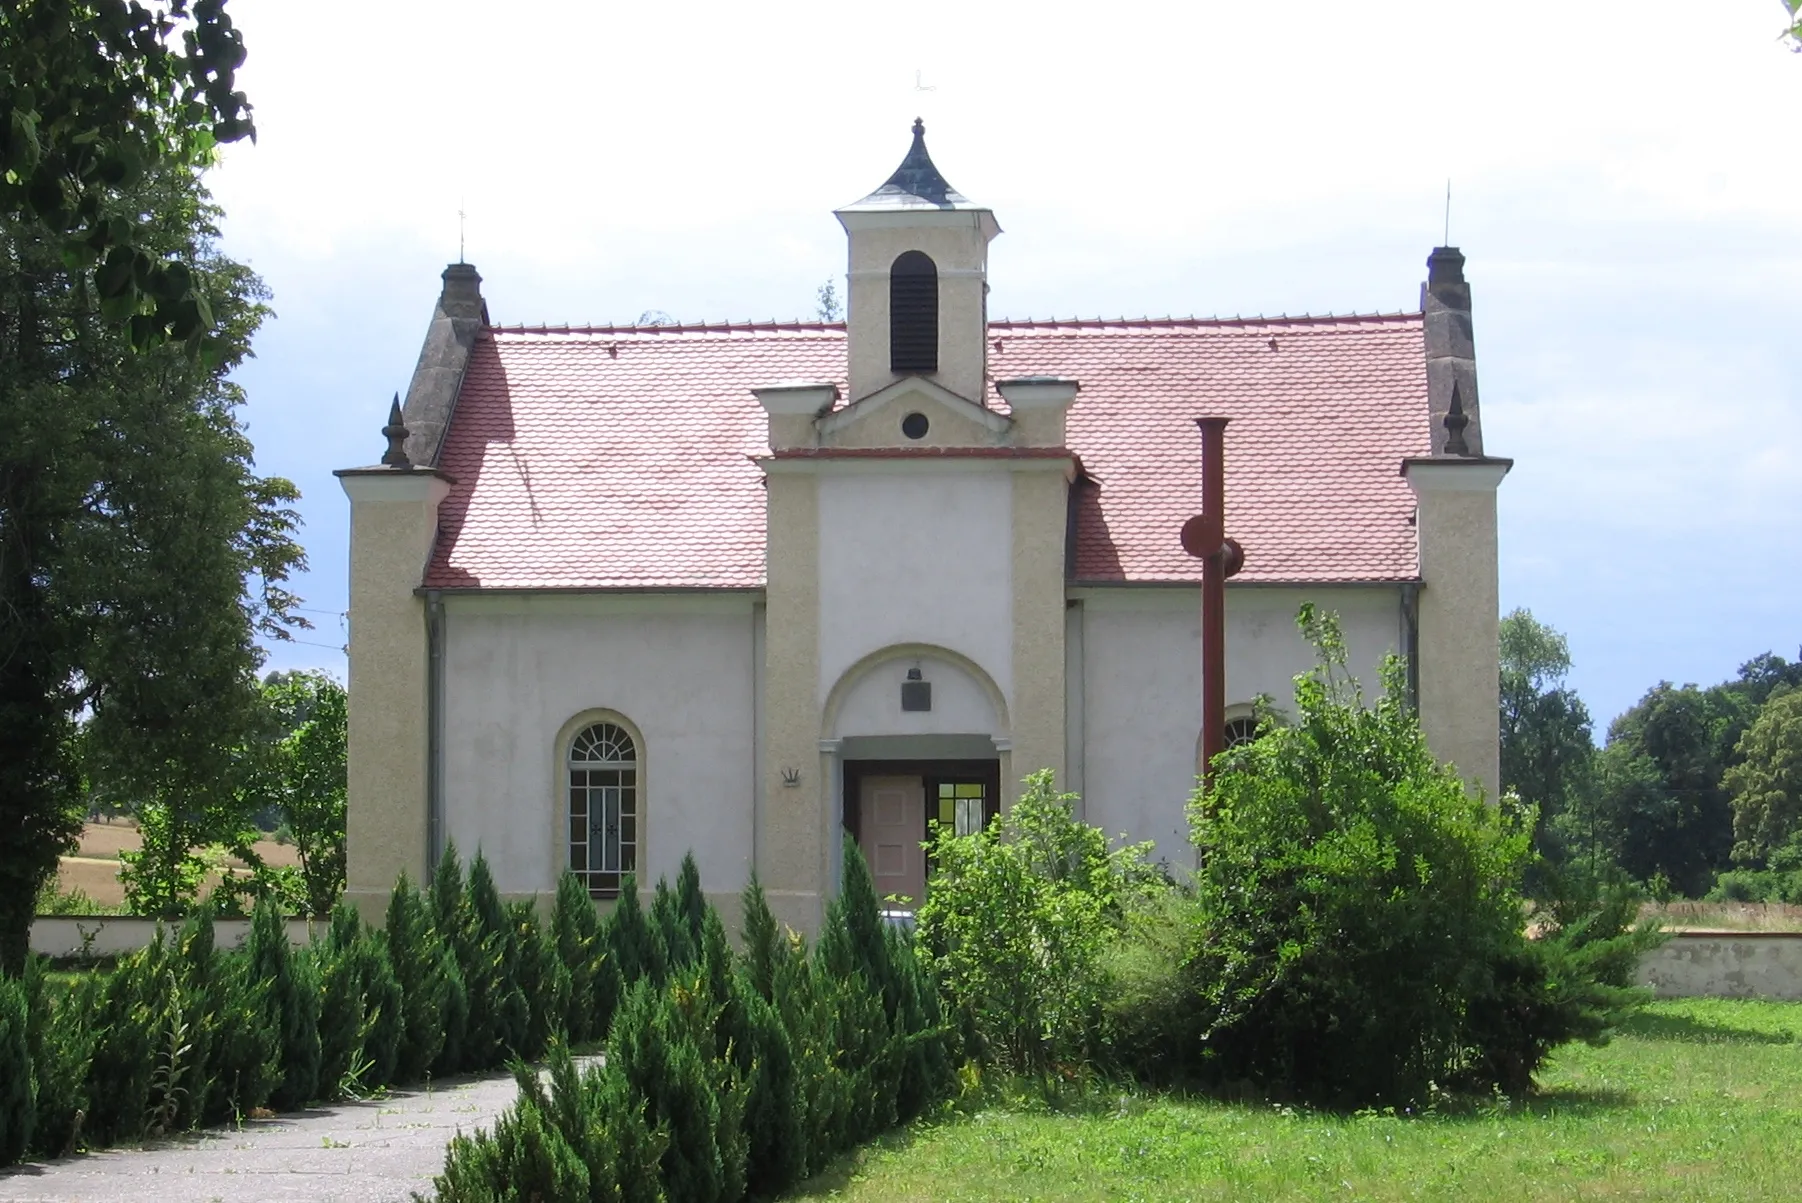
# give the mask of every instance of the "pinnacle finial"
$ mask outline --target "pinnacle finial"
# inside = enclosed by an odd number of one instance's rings
[[[1449,410],[1443,420],[1443,424],[1448,433],[1444,448],[1444,454],[1468,457],[1471,453],[1463,433],[1470,422],[1463,407],[1459,385],[1454,382]]]
[[[923,119],[917,116],[912,126],[912,131],[916,138],[923,137],[924,131]]]
[[[404,423],[402,409],[396,391],[387,423],[381,431],[389,443],[381,461],[384,465],[400,469],[407,469],[412,466],[405,450],[405,442],[410,432]]]

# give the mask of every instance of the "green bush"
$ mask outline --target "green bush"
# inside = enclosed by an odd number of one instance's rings
[[[542,1056],[554,1037],[569,1039],[566,1027],[572,988],[572,972],[559,955],[558,945],[539,923],[535,904],[527,899],[508,904],[507,911],[517,959],[516,979],[523,999],[527,1005],[527,1020],[522,1046],[515,1051],[520,1056],[534,1059]]]
[[[492,1132],[454,1139],[447,1154],[444,1173],[434,1180],[436,1198],[443,1203],[577,1203],[664,1203],[666,1197],[659,1183],[658,1169],[668,1136],[650,1131],[643,1121],[643,1100],[635,1100],[621,1073],[610,1067],[591,1065],[579,1077],[566,1048],[556,1044],[549,1055],[550,1090],[546,1091],[536,1072],[516,1070],[521,1095],[513,1111],[498,1120]]]
[[[290,944],[282,917],[274,904],[266,898],[256,904],[245,949],[253,976],[262,984],[265,1012],[279,1034],[279,1076],[267,1104],[276,1110],[293,1110],[304,1106],[320,1093],[321,1044],[319,1027],[321,1002],[317,967],[310,950],[295,951]]]
[[[636,967],[609,1033],[605,1059],[578,1076],[561,1042],[552,1046],[548,1092],[531,1071],[520,1073],[520,1101],[493,1131],[454,1141],[435,1189],[442,1202],[583,1198],[628,1203],[722,1203],[746,1196],[771,1197],[901,1112],[899,1097],[912,1049],[942,1041],[924,972],[906,939],[881,927],[866,871],[853,848],[848,855],[845,885],[812,956],[799,936],[782,936],[756,884],[744,893],[746,956],[734,957],[718,916],[702,902],[697,925],[687,899],[703,899],[698,888],[666,890],[657,925],[633,907],[631,882],[622,896],[626,935],[614,923],[611,942]],[[696,959],[672,971],[660,946],[667,932]],[[949,1090],[950,1073],[920,1073],[921,1087]],[[887,1010],[879,979],[894,983],[894,1017]]]
[[[617,904],[607,925],[607,942],[609,957],[617,967],[622,989],[643,978],[661,986],[667,979],[667,955],[664,944],[653,929],[640,904],[636,876],[627,872],[622,880]]]
[[[36,1113],[33,1069],[30,1055],[28,994],[23,981],[0,974],[0,1165],[10,1164],[20,1159],[31,1144]]]
[[[634,1094],[646,1100],[645,1121],[653,1130],[664,1128],[670,1136],[658,1168],[666,1193],[673,1199],[712,1203],[722,1198],[727,1174],[720,1147],[720,1101],[711,1067],[712,1051],[696,1042],[694,1027],[669,992],[643,979],[629,988],[611,1029],[607,1052],[608,1063],[617,1067]]]
[[[1802,871],[1789,871],[1740,869],[1724,871],[1717,875],[1714,886],[1706,896],[1707,901],[1802,904]]]
[[[1519,886],[1531,855],[1532,815],[1503,810],[1471,795],[1450,769],[1435,764],[1404,694],[1401,664],[1392,658],[1384,667],[1384,695],[1370,708],[1348,672],[1336,620],[1305,605],[1298,621],[1320,655],[1318,667],[1297,680],[1295,725],[1272,729],[1216,760],[1214,785],[1191,803],[1191,820],[1199,861],[1195,897],[1197,942],[1186,964],[1205,1022],[1202,1066],[1206,1074],[1331,1103],[1408,1102],[1444,1085],[1524,1090],[1547,1049],[1574,1036],[1600,1040],[1630,998],[1583,976],[1589,959],[1576,940],[1527,941]]]
[[[926,902],[918,911],[922,934],[950,999],[966,1014],[986,1056],[1011,1071],[1034,1074],[1086,1060],[1098,1052],[1099,1020],[1107,986],[1101,956],[1114,940],[1129,903],[1159,879],[1146,860],[1148,843],[1111,850],[1102,831],[1072,818],[1074,795],[1057,793],[1049,770],[1027,777],[1025,794],[997,821],[967,836],[939,824],[930,843],[934,870]]]
[[[390,895],[382,938],[400,994],[400,1030],[392,1078],[396,1081],[421,1081],[442,1056],[446,1038],[447,996],[453,984],[441,970],[448,954],[438,938],[433,922],[431,908],[403,873]]]
[[[565,870],[559,880],[552,913],[551,936],[558,959],[569,974],[569,993],[563,1024],[570,1046],[582,1046],[606,1032],[616,994],[602,1001],[604,967],[612,965],[591,896],[574,874]]]
[[[96,1038],[93,1013],[101,982],[94,974],[84,974],[68,987],[50,981],[43,958],[28,958],[24,983],[29,1007],[28,1026],[34,1090],[35,1117],[32,1150],[42,1157],[61,1157],[72,1151],[88,1110],[87,1082]]]
[[[525,1050],[531,1012],[520,983],[520,947],[516,932],[499,897],[486,859],[479,851],[471,863],[466,896],[468,924],[458,953],[470,999],[470,1019],[466,1055],[471,1069],[494,1067]]]
[[[348,903],[340,902],[333,910],[326,940],[316,947],[321,983],[321,1051],[320,1092],[335,1097],[359,1097],[394,1080],[404,1029],[404,1006],[400,987],[384,945]]]

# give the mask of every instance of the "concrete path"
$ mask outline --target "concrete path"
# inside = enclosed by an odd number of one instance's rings
[[[429,1198],[432,1176],[442,1169],[446,1146],[454,1134],[491,1126],[497,1115],[516,1100],[517,1088],[511,1076],[450,1080],[431,1089],[401,1091],[381,1100],[332,1106],[190,1135],[180,1139],[0,1170],[0,1201],[7,1203],[273,1203],[291,1200],[404,1203],[416,1192]]]

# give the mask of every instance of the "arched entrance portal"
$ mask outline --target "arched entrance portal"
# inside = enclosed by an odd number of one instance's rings
[[[925,645],[900,645],[871,655],[848,670],[830,692],[824,715],[821,749],[839,806],[837,827],[855,839],[870,867],[879,897],[894,898],[898,907],[912,910],[923,898],[927,867],[923,845],[933,823],[945,823],[968,833],[997,815],[1010,747],[1005,699],[989,675],[972,661],[946,649]],[[830,832],[838,880],[840,836]]]

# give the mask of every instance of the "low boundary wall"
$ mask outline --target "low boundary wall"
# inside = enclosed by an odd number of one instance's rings
[[[1764,932],[1691,931],[1674,933],[1667,942],[1644,955],[1639,966],[1638,983],[1651,989],[1658,998],[1705,997],[1750,998],[1802,1001],[1802,932]],[[116,957],[149,944],[159,926],[173,937],[180,925],[134,916],[39,916],[29,934],[32,952],[56,958],[80,956]],[[219,948],[241,946],[251,925],[248,919],[216,919],[215,936]],[[284,921],[292,944],[303,947],[326,927],[323,921],[290,919]]]
[[[182,924],[135,916],[39,916],[34,921],[30,933],[30,949],[34,953],[60,959],[72,957],[116,957],[149,945],[160,926],[172,939],[179,931]],[[250,919],[215,919],[215,945],[222,949],[239,947],[244,941],[250,929]],[[301,946],[309,944],[314,926],[323,934],[326,924],[303,919],[288,919],[284,921],[291,944]]]
[[[1674,933],[1666,943],[1644,955],[1639,966],[1638,981],[1660,998],[1705,997],[1744,998],[1802,1001],[1802,932],[1691,931]]]

